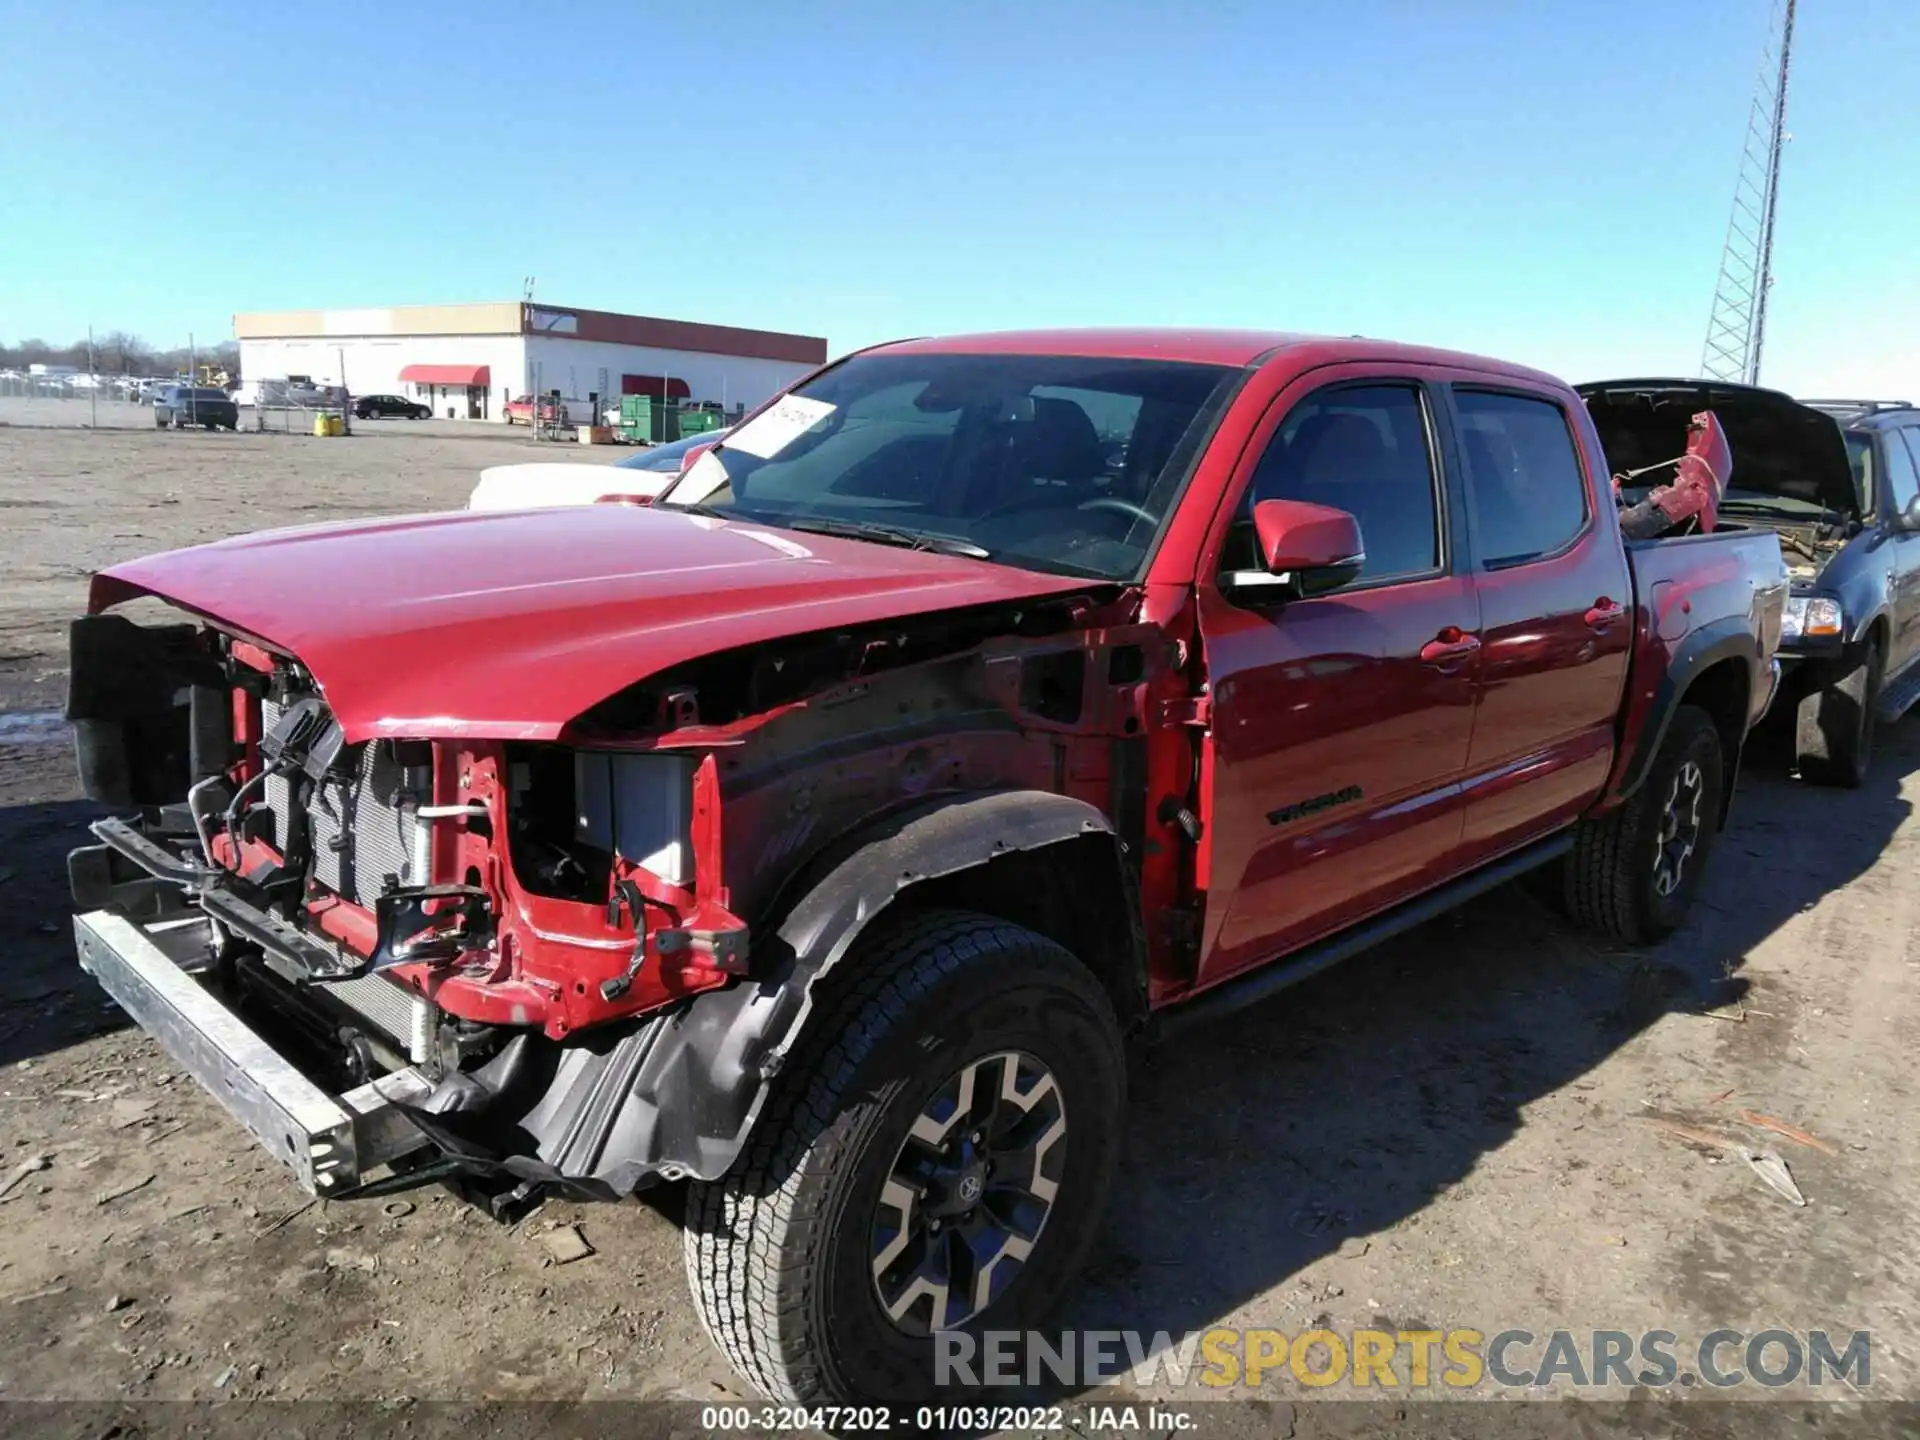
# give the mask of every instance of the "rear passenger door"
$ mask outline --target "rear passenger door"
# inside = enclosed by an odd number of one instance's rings
[[[1479,687],[1466,778],[1465,862],[1477,863],[1568,823],[1601,791],[1610,767],[1632,636],[1633,599],[1626,557],[1614,527],[1599,523],[1597,507],[1611,493],[1604,476],[1588,473],[1566,396],[1457,382],[1450,387],[1450,415],[1465,488],[1481,614]]]

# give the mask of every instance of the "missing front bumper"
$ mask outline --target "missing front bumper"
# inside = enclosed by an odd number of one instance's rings
[[[433,1084],[417,1067],[396,1071],[340,1095],[330,1094],[308,1079],[200,982],[213,960],[211,927],[200,915],[143,925],[111,911],[97,910],[75,916],[75,939],[82,967],[94,975],[111,997],[275,1156],[288,1166],[304,1190],[318,1197],[340,1196],[357,1187],[376,1168],[431,1144],[402,1108],[422,1102]]]

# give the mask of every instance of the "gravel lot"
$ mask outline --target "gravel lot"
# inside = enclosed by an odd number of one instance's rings
[[[1889,734],[1866,788],[1846,794],[1805,789],[1764,759],[1750,768],[1697,920],[1652,954],[1609,952],[1572,933],[1524,889],[1510,889],[1137,1065],[1126,1168],[1078,1324],[1176,1332],[1216,1324],[1582,1329],[1873,1331],[1872,1398],[1920,1398],[1914,1312],[1920,1292],[1920,1107],[1915,1104],[1920,724]],[[88,572],[113,560],[265,526],[459,504],[482,465],[520,458],[610,458],[461,428],[376,422],[351,439],[42,428],[0,405],[0,895],[8,964],[0,972],[0,1181],[36,1156],[52,1157],[0,1199],[0,1396],[103,1400],[200,1397],[726,1397],[736,1386],[685,1302],[672,1192],[653,1203],[595,1210],[557,1203],[506,1229],[434,1192],[299,1210],[294,1185],[140,1035],[125,1028],[72,958],[62,859],[87,820],[58,723],[65,619],[82,608]],[[1810,1203],[1800,1209],[1763,1186],[1739,1155],[1677,1139],[1648,1116],[1672,1117],[1778,1150]],[[541,1237],[576,1222],[598,1253],[555,1266]],[[1824,1150],[1752,1128],[1742,1110],[1781,1118],[1820,1137]],[[1269,1377],[1269,1397],[1308,1397]]]

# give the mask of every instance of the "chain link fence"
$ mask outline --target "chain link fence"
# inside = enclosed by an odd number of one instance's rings
[[[172,350],[156,350],[121,333],[102,336],[97,344],[82,342],[62,348],[29,341],[13,348],[0,343],[0,423],[24,426],[115,429],[137,428],[154,424],[153,401],[168,385],[189,384],[230,391],[237,365],[237,348],[229,343],[206,350],[189,343]]]

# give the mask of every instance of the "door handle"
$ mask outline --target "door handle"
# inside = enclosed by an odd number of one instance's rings
[[[1420,650],[1420,659],[1427,663],[1444,663],[1465,659],[1480,651],[1481,642],[1478,636],[1461,630],[1457,627],[1450,626],[1443,629],[1436,638],[1426,643]]]
[[[1625,613],[1623,606],[1607,597],[1602,596],[1585,612],[1584,621],[1588,626],[1596,629],[1608,626],[1623,617]]]

